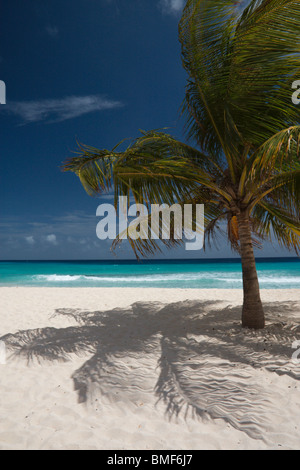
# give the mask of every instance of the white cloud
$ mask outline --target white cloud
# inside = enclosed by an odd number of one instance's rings
[[[52,26],[48,25],[46,28],[46,31],[48,35],[54,38],[58,36],[59,32],[58,28],[56,26]]]
[[[55,234],[50,234],[52,235],[48,235],[46,238],[46,241],[51,244],[54,245],[58,245],[57,239]]]
[[[159,0],[158,4],[162,11],[167,14],[177,14],[181,12],[185,5],[186,4],[186,0]],[[233,0],[233,3],[238,10],[239,11],[241,11],[249,5],[250,1],[251,0]]]
[[[186,0],[160,0],[159,5],[162,10],[164,13],[175,14],[180,12],[183,8],[186,2],[184,1]]]
[[[5,107],[5,110],[20,117],[25,123],[39,122],[40,121],[60,122],[74,118],[96,111],[101,111],[121,107],[122,103],[105,98],[98,95],[92,95],[88,96],[72,96],[59,99],[49,99],[34,101],[12,102]]]
[[[30,245],[31,245],[31,246],[35,244],[35,240],[33,236],[27,236],[29,237],[25,237],[26,242]]]

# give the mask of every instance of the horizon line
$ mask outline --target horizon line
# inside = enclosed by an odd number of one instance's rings
[[[120,259],[116,260],[112,259],[34,259],[36,260],[30,259],[25,260],[13,259],[4,260],[6,259],[0,259],[0,263],[7,262],[62,262],[60,263],[67,262],[109,262],[113,263],[124,262],[138,262],[136,263],[145,262],[192,262],[215,261],[227,261],[225,260],[234,261],[239,261],[242,259],[239,257],[226,257],[222,258],[204,258],[200,259],[192,258],[178,258],[156,259]],[[263,260],[280,260],[285,259],[296,260],[300,261],[300,256],[262,256],[260,257],[255,257],[256,261]]]

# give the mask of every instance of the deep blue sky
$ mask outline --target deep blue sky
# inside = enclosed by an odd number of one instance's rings
[[[7,0],[1,3],[0,32],[0,79],[5,81],[7,89],[7,105],[0,105],[1,137],[0,141],[1,169],[0,200],[0,259],[103,259],[112,257],[109,251],[110,242],[100,242],[96,237],[96,209],[99,203],[111,201],[107,196],[99,200],[88,197],[74,175],[60,172],[60,165],[76,147],[76,139],[99,148],[111,148],[125,137],[136,138],[140,129],[149,130],[154,128],[169,127],[169,132],[184,140],[179,110],[183,98],[186,77],[181,65],[178,25],[183,0],[42,0]],[[166,253],[168,257],[223,257],[232,255],[224,241],[221,250],[195,253],[178,250]],[[286,256],[285,251],[266,247],[259,255]],[[125,244],[117,256],[134,257]]]

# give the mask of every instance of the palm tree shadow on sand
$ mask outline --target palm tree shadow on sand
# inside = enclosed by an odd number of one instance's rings
[[[57,309],[54,315],[70,316],[77,325],[65,328],[46,328],[23,331],[0,338],[13,353],[30,361],[68,361],[72,354],[85,355],[85,363],[72,375],[79,402],[92,404],[106,398],[114,402],[126,403],[133,406],[151,399],[164,403],[167,417],[180,416],[208,419],[222,419],[238,430],[244,431],[253,438],[263,439],[269,417],[277,411],[269,389],[265,389],[260,379],[260,369],[280,375],[285,374],[300,381],[300,365],[291,363],[292,343],[299,338],[300,326],[294,316],[298,306],[293,302],[264,304],[268,322],[265,330],[255,331],[242,329],[240,325],[240,307],[218,308],[218,302],[185,301],[166,305],[154,302],[139,302],[126,309],[90,312],[73,309]],[[280,320],[289,316],[291,320],[287,322]]]

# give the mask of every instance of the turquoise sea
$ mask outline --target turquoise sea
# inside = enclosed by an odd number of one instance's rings
[[[174,288],[242,288],[242,278],[240,260],[236,259],[226,260],[190,260],[144,261],[140,262],[134,261],[58,261],[0,262],[0,286],[33,286],[56,287],[136,287],[145,288],[149,287]],[[300,258],[273,258],[264,259],[257,259],[257,266],[260,284],[261,288],[272,289],[300,289]]]

